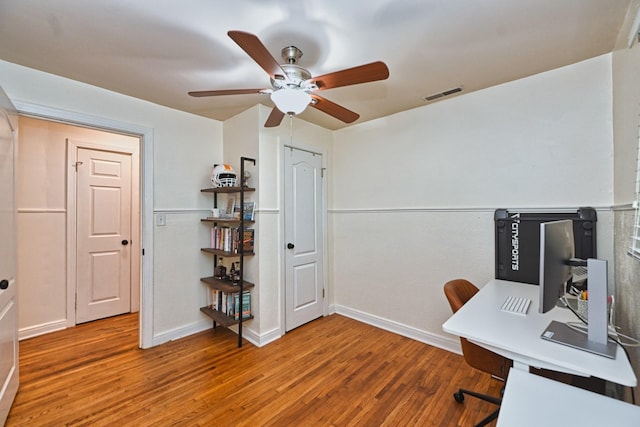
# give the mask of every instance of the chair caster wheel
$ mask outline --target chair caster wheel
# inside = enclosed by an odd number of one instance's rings
[[[453,394],[454,399],[459,403],[463,403],[464,401],[464,397],[463,393],[459,392],[457,392]]]

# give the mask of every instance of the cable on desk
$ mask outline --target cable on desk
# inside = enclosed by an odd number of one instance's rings
[[[634,338],[618,332],[619,327],[613,325],[610,320],[608,323],[609,332],[612,328],[616,335],[614,336],[608,334],[609,339],[623,347],[640,347],[640,341]],[[584,318],[573,309],[566,299],[566,296],[560,299],[570,311],[575,314],[578,318],[584,325],[588,325],[588,320]],[[586,330],[583,329],[579,323],[573,322],[566,322],[566,325],[575,330],[586,334]],[[628,341],[622,340],[618,338],[621,337]],[[629,357],[628,353],[626,357]]]
[[[567,299],[564,295],[560,300],[565,306],[567,308],[580,320],[586,325],[588,324],[587,320],[582,317],[579,313],[572,308]]]
[[[622,334],[617,331],[618,327],[613,325],[610,317],[608,327],[614,331],[615,335],[608,334],[608,339],[613,342],[617,343],[625,353],[628,360],[631,360],[627,347],[640,347],[640,341],[632,337]],[[583,324],[588,326],[588,321],[575,311],[567,301],[566,297],[562,297],[561,300],[568,309],[578,317],[582,324],[574,322],[566,322],[565,324],[570,328],[576,331],[586,334],[588,331],[584,329]],[[636,403],[635,392],[635,387],[627,387],[630,389],[632,402],[635,406]],[[624,342],[618,338],[623,337],[629,340],[628,342]]]

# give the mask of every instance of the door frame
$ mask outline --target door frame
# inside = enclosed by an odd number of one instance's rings
[[[67,204],[66,208],[67,240],[66,250],[67,254],[67,327],[75,326],[77,322],[77,308],[76,304],[77,282],[77,231],[76,227],[77,219],[77,170],[70,165],[77,163],[77,153],[80,148],[130,155],[132,168],[131,173],[131,235],[130,239],[134,240],[132,248],[141,248],[140,215],[135,216],[135,212],[140,212],[140,166],[139,153],[140,141],[137,147],[114,145],[83,141],[68,138],[66,144],[67,176]],[[132,253],[130,259],[130,312],[138,311],[140,306],[140,259]]]
[[[139,348],[149,348],[153,346],[153,186],[153,161],[154,141],[153,128],[91,115],[58,109],[20,101],[13,101],[19,115],[43,119],[56,122],[124,134],[140,138],[139,155],[140,178],[139,182],[140,212],[140,250],[139,256],[140,268],[140,285]]]
[[[19,119],[14,105],[0,86],[0,120],[7,120],[7,126],[11,135],[9,144],[11,156],[10,162],[12,187],[9,189],[12,207],[12,211],[6,217],[12,217],[12,246],[10,250],[12,254],[8,272],[3,270],[0,274],[8,273],[7,277],[1,277],[10,281],[6,291],[7,304],[0,307],[0,317],[5,317],[4,321],[11,319],[11,331],[2,331],[6,336],[3,345],[11,339],[11,351],[13,359],[9,371],[9,375],[5,378],[0,378],[0,386],[4,387],[0,396],[0,423],[4,424],[10,411],[20,386],[19,339],[18,329],[19,305],[19,281],[17,269],[17,241],[18,237],[17,228],[18,221],[17,214],[17,175],[18,135]]]
[[[328,250],[328,219],[327,190],[329,177],[327,173],[327,150],[313,145],[295,142],[291,141],[285,142],[281,140],[279,151],[280,177],[282,197],[280,199],[280,234],[279,232],[280,248],[279,254],[281,261],[280,275],[282,279],[280,285],[280,333],[282,337],[286,332],[286,326],[285,322],[286,316],[286,249],[285,222],[285,177],[284,162],[285,150],[293,149],[304,151],[322,156],[321,167],[325,177],[321,181],[321,219],[323,230],[323,251],[322,255],[323,259],[323,287],[326,292],[323,301],[323,316],[329,315],[329,301],[332,293],[329,279]]]

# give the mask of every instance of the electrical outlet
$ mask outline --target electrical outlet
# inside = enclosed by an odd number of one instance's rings
[[[162,213],[158,213],[156,214],[155,215],[155,225],[158,226],[166,226],[166,214]]]

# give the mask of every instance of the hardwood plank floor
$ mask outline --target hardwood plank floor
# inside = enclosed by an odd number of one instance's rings
[[[248,342],[238,350],[236,335],[223,328],[207,331],[146,350],[138,349],[138,321],[136,313],[84,324],[70,329],[22,341],[20,345],[20,388],[6,425],[13,426],[283,426],[471,426],[495,408],[491,405],[469,397],[460,405],[451,396],[460,386],[498,396],[501,383],[467,366],[462,357],[376,328],[339,315],[322,318],[294,330],[275,342],[259,349]]]

